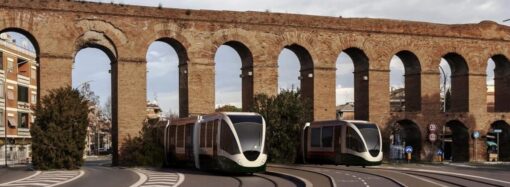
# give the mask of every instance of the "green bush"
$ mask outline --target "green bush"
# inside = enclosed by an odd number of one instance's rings
[[[42,98],[35,108],[35,116],[37,116],[30,130],[32,138],[32,159],[34,168],[43,170],[50,169],[76,169],[83,165],[83,151],[85,147],[85,139],[88,122],[87,118],[88,114],[88,109],[87,100],[76,90],[68,86],[66,87],[50,90],[48,94]]]
[[[311,121],[312,115],[311,105],[309,101],[302,96],[300,90],[282,90],[276,97],[269,97],[265,95],[259,95],[255,96],[254,108],[251,110],[262,115],[265,119],[267,127],[266,132],[266,147],[268,151],[269,161],[276,163],[294,163],[300,158],[299,155],[301,131],[305,123]]]
[[[163,133],[160,129],[156,128],[154,123],[145,122],[142,129],[139,133],[139,136],[135,137],[128,137],[124,142],[120,151],[121,156],[119,161],[120,165],[127,166],[143,166],[162,167],[164,163],[164,154],[163,150],[164,146],[162,144],[161,138],[163,137]]]

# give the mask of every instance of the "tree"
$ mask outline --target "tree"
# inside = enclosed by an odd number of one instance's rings
[[[99,96],[96,96],[94,92],[91,90],[91,86],[90,86],[89,82],[85,82],[80,85],[82,86],[79,86],[79,92],[83,97],[84,95],[85,99],[92,103],[94,105],[99,105]]]
[[[88,122],[88,101],[77,89],[73,89],[69,86],[51,90],[48,94],[41,99],[34,110],[37,117],[30,130],[32,137],[32,156],[33,164],[36,169],[59,169],[63,168],[70,169],[75,169],[80,167],[83,163],[83,151],[85,147],[85,139]]]
[[[106,101],[102,110],[101,110],[104,117],[110,121],[112,120],[112,100],[111,96],[109,96]]]
[[[279,163],[293,163],[299,160],[299,156],[301,131],[305,123],[312,120],[311,104],[308,100],[303,98],[299,89],[297,90],[282,90],[281,93],[274,97],[269,97],[266,95],[259,95],[255,96],[254,108],[251,110],[262,115],[265,119],[267,127],[266,130],[266,146],[269,156],[269,161]]]
[[[225,105],[224,105],[220,107],[215,110],[217,112],[241,112],[242,110],[242,109],[232,105],[227,105],[229,104]]]

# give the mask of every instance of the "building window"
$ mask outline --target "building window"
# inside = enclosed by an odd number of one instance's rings
[[[1,80],[0,82],[0,98],[4,98],[5,96],[4,84]]]
[[[4,111],[2,110],[0,110],[0,127],[4,127]],[[4,128],[0,129],[3,130],[3,129]]]
[[[3,52],[0,51],[0,70],[3,70]]]
[[[15,119],[12,117],[8,117],[8,121],[6,122],[8,122],[8,126],[11,128],[16,128],[17,125]]]
[[[28,97],[29,92],[28,91],[28,87],[23,86],[19,86],[18,84],[18,100],[19,102],[23,102],[27,103],[30,101],[28,101],[29,95]]]
[[[19,114],[18,112],[18,118],[19,118],[18,120],[20,129],[21,128],[28,128],[28,113],[24,113],[20,112]]]

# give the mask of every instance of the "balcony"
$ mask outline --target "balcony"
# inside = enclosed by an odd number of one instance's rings
[[[30,129],[28,128],[18,128],[18,136],[21,137],[25,137],[29,138],[31,137],[30,133]]]
[[[18,75],[18,83],[19,83],[23,85],[30,85],[30,78],[22,75]]]

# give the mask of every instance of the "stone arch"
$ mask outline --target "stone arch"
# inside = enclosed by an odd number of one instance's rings
[[[451,86],[450,90],[451,96],[449,101],[451,106],[445,111],[450,112],[469,112],[469,69],[468,64],[463,56],[458,53],[451,52],[442,56],[447,62],[451,70]]]
[[[495,129],[499,129],[502,131],[499,135],[499,151],[498,160],[501,161],[510,161],[510,126],[506,121],[502,120],[499,120],[492,123],[488,132],[488,135],[492,135],[486,139],[488,140],[486,141],[491,141],[497,144],[497,134],[492,131]]]
[[[497,54],[491,57],[495,64],[494,77],[494,112],[510,112],[510,105],[507,103],[510,103],[510,63],[509,59],[505,56],[501,54]]]
[[[391,126],[391,135],[393,138],[390,144],[390,149],[400,149],[406,146],[413,146],[412,159],[414,161],[419,161],[420,159],[422,148],[422,135],[421,130],[419,125],[412,120],[408,119],[396,120]],[[397,156],[396,154],[391,156]]]
[[[39,42],[37,40],[30,32],[22,28],[14,27],[9,27],[1,30],[0,33],[9,32],[16,32],[21,34],[25,36],[31,42],[34,47],[36,55],[36,59],[38,62],[38,59],[40,52]]]
[[[404,71],[405,71],[404,75],[405,79],[404,83],[405,85],[405,111],[410,112],[417,112],[421,110],[421,65],[420,61],[416,55],[412,52],[408,50],[401,50],[394,55],[401,59],[404,66]]]
[[[110,59],[112,63],[113,63],[117,62],[118,56],[117,49],[113,41],[107,36],[103,33],[98,32],[94,31],[87,31],[76,39],[75,42],[75,49],[72,56],[76,56],[77,52],[84,48],[90,47],[93,48],[97,48],[106,53],[107,55]]]
[[[300,65],[299,75],[298,79],[300,80],[300,90],[303,97],[302,98],[312,106],[312,111],[313,111],[314,101],[314,62],[312,58],[311,54],[308,49],[307,49],[301,45],[296,43],[292,43],[284,46],[280,51],[287,49],[293,52],[297,57],[299,61]],[[313,112],[309,115],[311,117],[313,116]]]
[[[361,120],[368,120],[369,114],[368,116],[369,108],[369,86],[368,82],[369,74],[369,59],[365,52],[361,49],[356,47],[350,47],[342,50],[344,52],[352,59],[354,67],[354,118]]]
[[[179,70],[178,73],[178,89],[179,94],[178,98],[179,102],[179,117],[186,117],[189,115],[188,82],[188,64],[189,60],[188,56],[187,49],[180,41],[174,38],[168,37],[162,37],[155,40],[161,42],[165,43],[174,49],[177,54],[179,60],[178,65]],[[148,51],[148,46],[147,49]]]
[[[110,71],[111,93],[112,102],[111,109],[112,114],[111,129],[112,148],[113,148],[112,160],[114,165],[118,165],[119,149],[122,140],[119,141],[119,112],[118,84],[119,80],[118,75],[118,65],[119,67],[117,49],[115,45],[110,38],[103,33],[92,31],[87,31],[76,39],[74,44],[73,59],[75,59],[79,51],[86,48],[94,48],[98,49],[106,54],[110,61],[110,65],[111,69]]]
[[[242,107],[243,111],[247,111],[251,108],[253,104],[254,94],[254,90],[253,85],[254,87],[253,79],[254,81],[253,75],[254,77],[253,68],[253,56],[251,50],[243,43],[239,41],[234,40],[230,40],[220,45],[225,45],[230,47],[235,50],[238,54],[241,60],[241,72],[240,76],[242,80]]]
[[[470,157],[469,146],[470,137],[468,128],[465,124],[458,120],[452,120],[445,123],[446,130],[444,140],[444,156],[445,160],[450,160],[453,162],[468,162]]]

